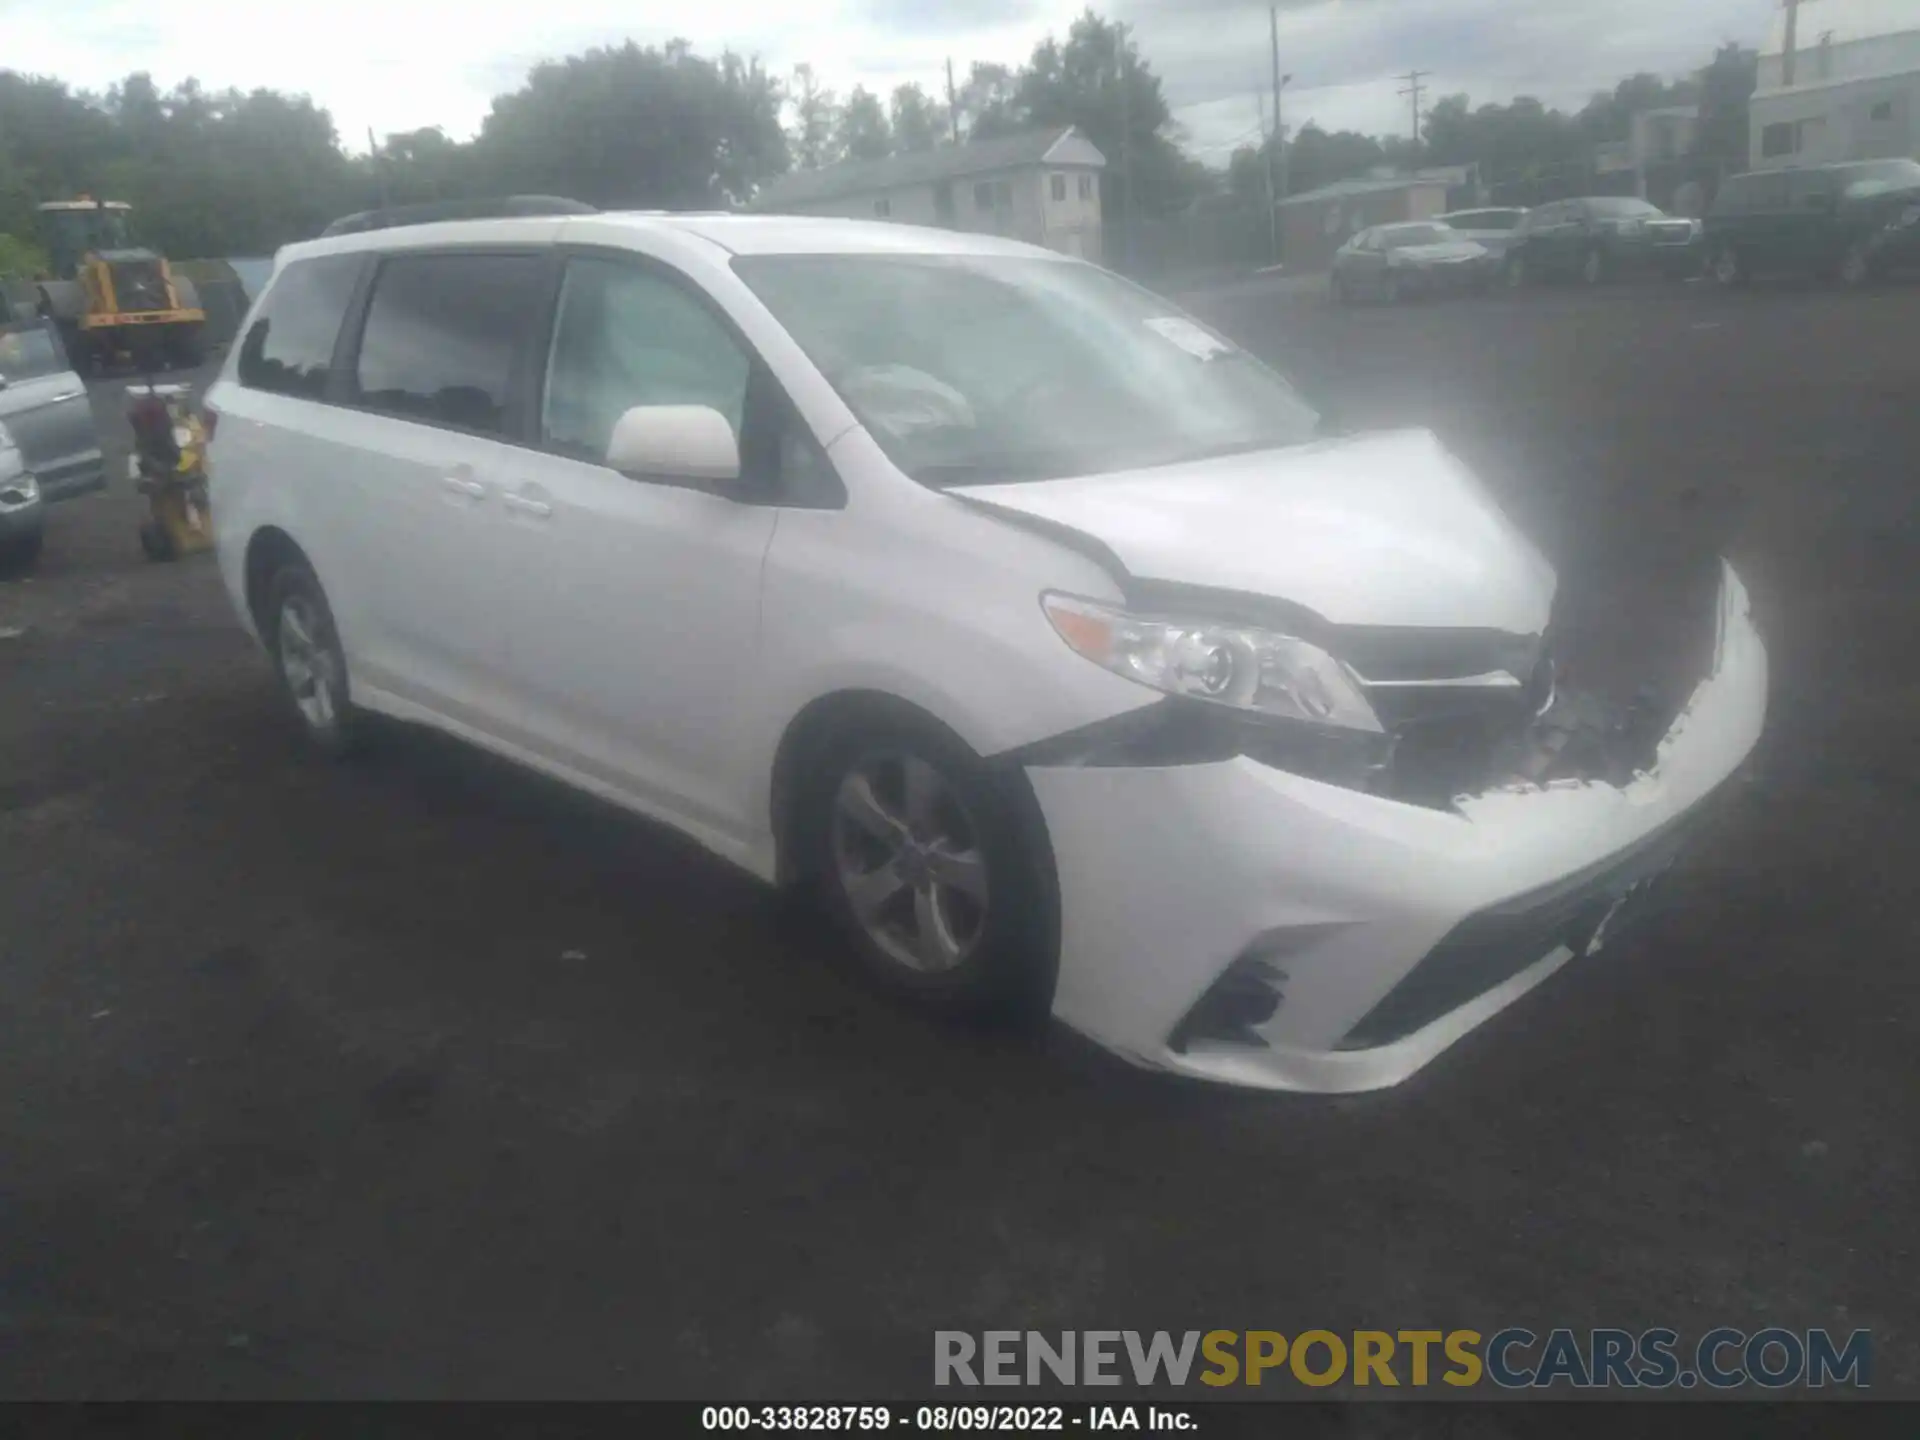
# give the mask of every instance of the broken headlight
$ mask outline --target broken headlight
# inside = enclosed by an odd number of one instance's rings
[[[1383,726],[1346,667],[1327,652],[1296,637],[1244,625],[1137,615],[1094,602],[1048,593],[1041,603],[1056,632],[1074,651],[1128,679],[1164,693],[1280,719],[1373,734],[1382,734]]]

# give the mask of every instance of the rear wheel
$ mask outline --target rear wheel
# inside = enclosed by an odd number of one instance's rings
[[[1605,254],[1600,247],[1594,246],[1588,250],[1583,258],[1580,272],[1583,283],[1590,286],[1600,285],[1607,277],[1607,264]]]
[[[1746,285],[1750,279],[1749,267],[1740,251],[1731,245],[1723,245],[1714,254],[1709,271],[1716,283],[1725,288],[1733,288]]]
[[[1507,258],[1502,268],[1502,278],[1507,290],[1516,291],[1524,289],[1530,281],[1526,259],[1519,255],[1513,255]]]
[[[317,577],[303,560],[289,560],[276,572],[269,586],[262,631],[274,662],[284,696],[308,740],[325,754],[339,757],[358,747],[364,728],[351,702],[347,668],[331,610]]]
[[[936,726],[889,721],[875,723],[835,744],[815,767],[798,828],[801,862],[865,971],[884,989],[936,1013],[960,1016],[1032,1015],[1042,1008],[1051,984],[1056,944],[1049,885],[1050,858],[1023,817],[1017,775],[1000,773]]]
[[[1854,240],[1848,246],[1839,263],[1837,274],[1841,284],[1851,289],[1863,288],[1875,278],[1872,257],[1864,240]]]
[[[200,325],[189,324],[172,327],[165,336],[167,356],[171,364],[179,368],[196,368],[204,362],[205,356],[204,339]]]

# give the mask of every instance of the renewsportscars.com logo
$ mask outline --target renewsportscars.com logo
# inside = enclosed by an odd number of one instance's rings
[[[1267,1331],[1145,1332],[939,1331],[935,1333],[935,1386],[1158,1386],[1259,1387],[1268,1382],[1308,1386],[1455,1387],[1622,1389],[1696,1388],[1871,1386],[1871,1332],[1855,1329],[1841,1341],[1825,1330],[1715,1328],[1688,1345],[1672,1329],[1553,1329],[1544,1336],[1513,1326],[1485,1336],[1474,1330]]]

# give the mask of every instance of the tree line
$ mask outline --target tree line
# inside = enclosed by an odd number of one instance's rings
[[[534,66],[520,87],[495,98],[477,136],[463,142],[434,127],[384,136],[372,153],[348,153],[329,113],[310,99],[265,89],[208,91],[191,78],[164,92],[139,72],[96,94],[52,78],[0,69],[0,273],[34,267],[35,203],[84,193],[133,203],[141,236],[174,257],[265,255],[351,211],[392,203],[525,192],[559,193],[606,208],[731,208],[748,202],[760,185],[792,168],[874,159],[1039,127],[1077,125],[1110,160],[1102,184],[1109,218],[1167,217],[1204,205],[1264,203],[1267,146],[1236,149],[1224,175],[1187,154],[1158,76],[1124,27],[1089,11],[1037,45],[1023,66],[974,61],[939,98],[910,83],[882,97],[859,85],[839,96],[805,64],[783,77],[732,51],[702,56],[686,41],[610,46]],[[1570,116],[1527,97],[1474,109],[1465,95],[1435,103],[1417,141],[1303,128],[1287,142],[1287,188],[1294,193],[1389,165],[1480,163],[1491,178],[1541,176],[1587,162],[1595,143],[1624,138],[1633,113],[1654,103],[1701,103],[1700,152],[1744,159],[1753,53],[1728,45],[1696,76],[1673,82],[1638,74]]]
[[[1288,192],[1296,193],[1384,167],[1479,165],[1483,182],[1508,193],[1516,204],[1563,197],[1591,179],[1596,146],[1628,140],[1634,114],[1668,106],[1697,105],[1701,115],[1690,147],[1675,159],[1675,173],[1715,175],[1746,168],[1748,153],[1748,105],[1757,80],[1757,53],[1729,42],[1696,74],[1670,81],[1644,71],[1621,80],[1611,92],[1597,93],[1577,112],[1564,112],[1526,95],[1507,103],[1474,105],[1466,94],[1440,98],[1425,115],[1419,142],[1401,136],[1380,139],[1350,131],[1327,132],[1309,123],[1288,141],[1285,169]],[[1237,148],[1228,165],[1228,191],[1249,203],[1265,194],[1270,142]]]

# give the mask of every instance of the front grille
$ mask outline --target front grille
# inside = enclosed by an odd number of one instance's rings
[[[1710,800],[1629,849],[1567,879],[1474,914],[1456,926],[1347,1033],[1339,1048],[1364,1049],[1390,1044],[1408,1036],[1504,982],[1564,946],[1577,956],[1586,952],[1603,925],[1610,943],[1640,908],[1652,883],[1668,868],[1710,810]]]
[[[166,284],[157,260],[113,261],[111,271],[116,305],[121,312],[142,312],[170,309]]]

